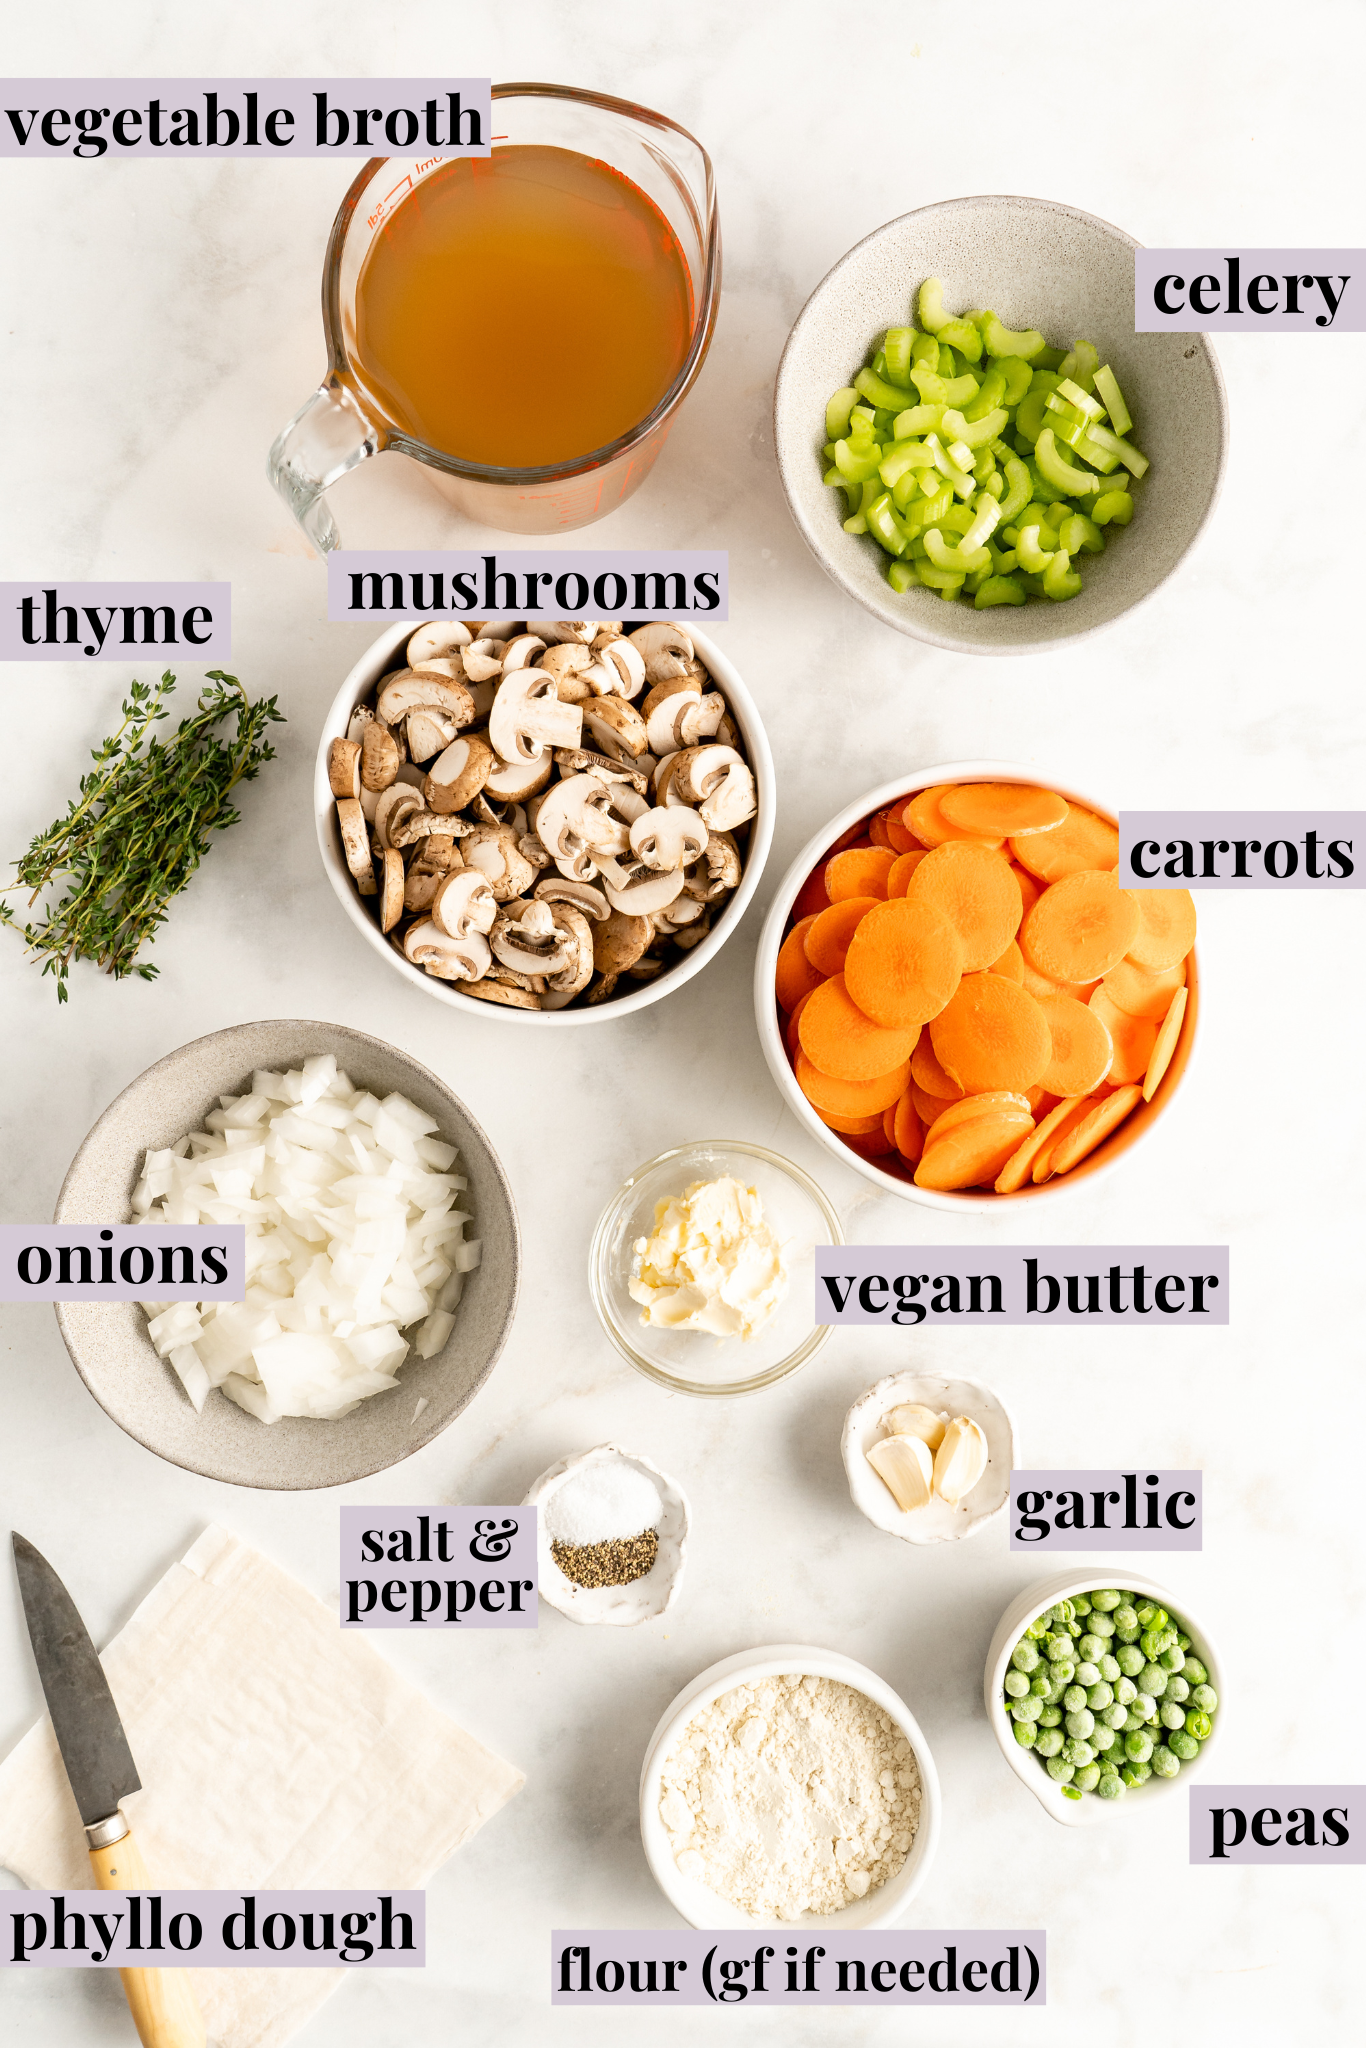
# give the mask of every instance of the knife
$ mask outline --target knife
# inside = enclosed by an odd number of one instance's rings
[[[96,1884],[107,1890],[152,1889],[152,1882],[118,1802],[142,1787],[110,1688],[90,1638],[65,1586],[35,1547],[15,1532],[12,1541],[21,1595],[31,1643],[62,1759],[87,1837]],[[206,2032],[187,1970],[177,1969],[120,1969],[119,1973],[143,2048],[204,2048]]]

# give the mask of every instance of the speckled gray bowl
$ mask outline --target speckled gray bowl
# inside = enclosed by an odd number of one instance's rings
[[[56,1314],[72,1361],[101,1407],[135,1440],[173,1464],[217,1480],[259,1488],[312,1489],[339,1485],[391,1467],[426,1445],[455,1419],[492,1371],[511,1327],[519,1286],[520,1240],[511,1189],[486,1137],[459,1100],[438,1077],[394,1046],[345,1026],[296,1020],[243,1024],[191,1042],[163,1058],[128,1086],[101,1116],[78,1150],[58,1195],[55,1222],[100,1224],[124,1222],[146,1148],[167,1146],[199,1127],[222,1093],[240,1093],[254,1069],[288,1070],[315,1055],[331,1053],[356,1084],[382,1095],[398,1090],[439,1122],[441,1137],[458,1148],[483,1259],[467,1281],[449,1342],[435,1357],[404,1364],[397,1388],[365,1400],[352,1414],[333,1421],[289,1417],[267,1427],[216,1392],[197,1416],[171,1367],[157,1356],[137,1304],[62,1304]]]
[[[775,396],[775,450],[787,499],[799,529],[823,568],[841,588],[896,630],[957,653],[1024,654],[1097,631],[1151,595],[1173,573],[1204,527],[1218,498],[1226,455],[1228,405],[1213,347],[1204,334],[1134,332],[1134,240],[1121,229],[1058,202],[987,194],[939,203],[890,221],[854,247],[817,286],[795,323],[780,365]],[[844,533],[845,494],[823,484],[824,410],[833,391],[847,385],[884,329],[912,318],[912,296],[928,276],[940,276],[948,309],[992,306],[1009,327],[1037,326],[1055,347],[1088,337],[1114,369],[1135,421],[1133,437],[1153,465],[1136,492],[1135,517],[1100,557],[1084,557],[1082,592],[1073,600],[976,611],[961,599],[950,604],[921,586],[898,596],[884,578],[888,558],[874,540]]]

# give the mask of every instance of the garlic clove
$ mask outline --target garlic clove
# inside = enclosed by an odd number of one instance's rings
[[[935,1456],[933,1468],[933,1489],[949,1506],[956,1506],[977,1484],[985,1471],[988,1459],[987,1440],[980,1426],[970,1418],[959,1416],[948,1425]]]
[[[887,1487],[903,1511],[912,1511],[928,1504],[932,1497],[933,1463],[929,1449],[921,1438],[913,1434],[899,1434],[882,1438],[871,1445],[866,1454],[867,1460]]]
[[[943,1439],[948,1419],[947,1415],[939,1414],[923,1404],[908,1403],[892,1408],[882,1417],[881,1424],[884,1434],[914,1436],[923,1441],[931,1452],[936,1451]]]

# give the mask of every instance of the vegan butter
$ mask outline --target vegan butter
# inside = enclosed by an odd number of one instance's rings
[[[759,1334],[773,1318],[787,1293],[788,1276],[780,1243],[765,1221],[759,1193],[727,1175],[713,1181],[692,1183],[682,1194],[656,1203],[652,1236],[636,1240],[629,1293],[644,1308],[642,1323],[652,1327],[703,1331],[722,1338],[738,1335],[747,1340]]]

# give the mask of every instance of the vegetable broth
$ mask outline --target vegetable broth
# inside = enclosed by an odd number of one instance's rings
[[[688,357],[693,311],[690,277],[680,244],[660,211],[633,183],[603,163],[558,147],[518,146],[495,149],[490,158],[453,160],[424,179],[374,236],[357,284],[355,356],[364,382],[401,430],[452,456],[499,467],[531,468],[580,458],[620,437],[644,419],[668,390]]]

